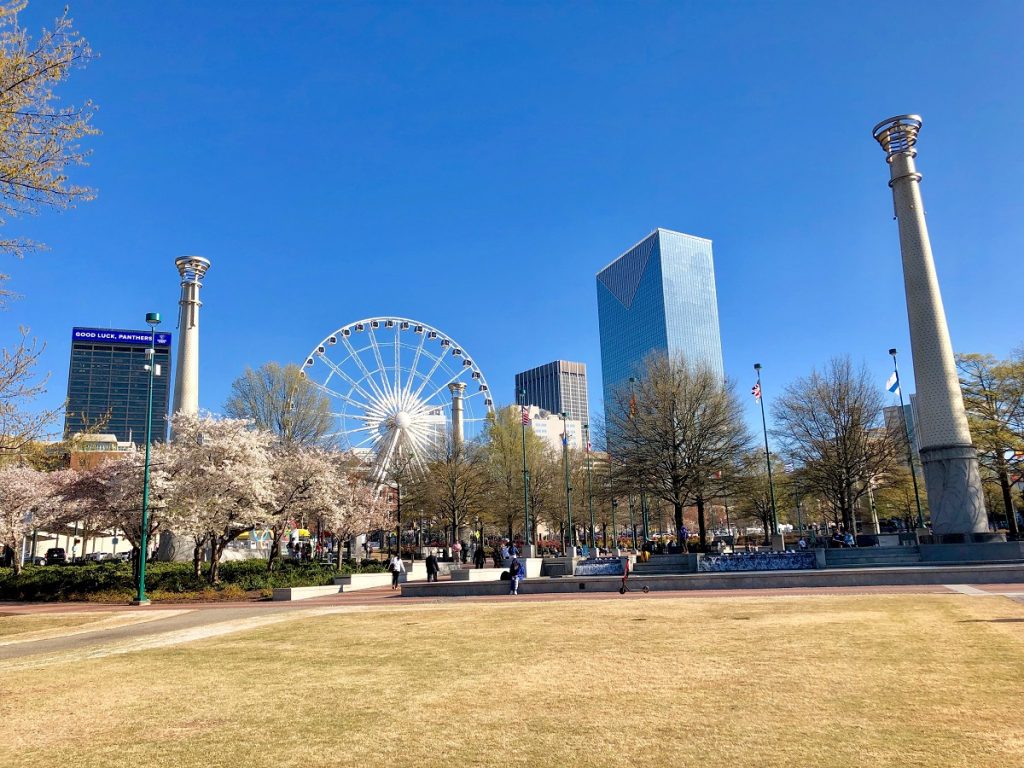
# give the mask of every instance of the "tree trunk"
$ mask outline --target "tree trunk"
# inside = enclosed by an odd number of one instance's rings
[[[201,567],[204,541],[196,541],[193,550],[193,569],[196,580],[201,579]]]
[[[211,562],[208,577],[208,581],[211,586],[219,584],[220,580],[219,568],[222,554],[228,542],[220,540],[220,537],[211,539]]]
[[[673,502],[674,510],[674,517],[675,531],[677,535],[683,529],[683,506],[682,501],[677,499]]]
[[[268,572],[273,572],[275,565],[278,561],[280,556],[280,531],[275,528],[271,528],[272,540],[270,552],[268,558]]]
[[[14,575],[19,576],[22,572],[23,568],[22,553],[22,541],[15,539],[15,545],[12,549],[12,564]],[[3,549],[3,545],[0,545],[0,553]]]
[[[341,537],[336,535],[336,553],[335,570],[341,570],[341,559],[342,549],[344,545]],[[355,561],[356,560],[355,553],[352,553],[352,560]]]
[[[1002,493],[1004,506],[1006,511],[1008,527],[1010,534],[1015,539],[1019,537],[1019,533],[1012,498],[1011,486],[1009,480],[1008,472],[1004,462],[1000,461],[998,467],[998,476]]]
[[[707,536],[705,514],[704,500],[702,496],[696,496],[696,502],[698,523],[699,541],[699,545],[702,552],[707,552]]]

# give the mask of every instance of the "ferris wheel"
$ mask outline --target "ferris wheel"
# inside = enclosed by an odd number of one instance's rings
[[[338,429],[333,435],[341,448],[373,461],[375,479],[383,480],[390,466],[400,458],[422,467],[433,446],[441,445],[453,435],[469,441],[479,436],[494,409],[492,396],[485,378],[464,347],[439,330],[424,323],[401,317],[374,317],[342,326],[323,339],[304,359],[302,373],[330,398]]]

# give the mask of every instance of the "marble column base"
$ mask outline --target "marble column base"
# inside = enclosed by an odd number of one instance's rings
[[[988,522],[975,448],[970,446],[954,445],[922,448],[920,452],[933,532],[938,535],[979,533],[988,531]]]
[[[170,531],[161,531],[156,557],[161,562],[180,562],[191,561],[193,556],[194,544],[191,537],[178,535]]]

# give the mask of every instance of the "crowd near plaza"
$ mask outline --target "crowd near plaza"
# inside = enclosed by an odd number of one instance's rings
[[[1021,13],[986,4],[959,30],[956,9],[921,11],[928,34],[909,45],[933,67],[919,85],[923,113],[882,117],[917,101],[910,87],[894,102],[842,68],[848,59],[892,73],[874,11],[776,9],[792,26],[769,46],[777,20],[756,7],[389,4],[72,9],[36,1],[0,4],[0,247],[11,259],[0,285],[5,326],[0,367],[0,761],[21,766],[451,765],[1003,766],[1024,764],[1019,682],[1024,676],[1024,345],[1007,300],[1021,280],[1014,262],[985,250],[1017,251],[1022,227],[999,214],[1020,202],[986,191],[993,210],[978,211],[959,188],[977,184],[949,138],[974,129],[963,112],[1014,123],[1020,108],[999,103],[1009,63],[969,86],[929,41],[941,32],[978,63]],[[633,164],[660,179],[668,156],[700,183],[650,180],[650,206],[638,205]],[[975,241],[991,281],[976,285],[953,246]],[[714,117],[743,103],[744,120],[695,125],[676,100]],[[834,206],[806,151],[833,161]],[[796,130],[790,102],[832,112]],[[675,89],[661,123],[643,119],[652,97]],[[736,39],[751,49],[726,67],[716,47]],[[712,92],[687,80],[691,68],[723,85]],[[628,132],[610,116],[637,109]],[[992,187],[1019,195],[997,170]],[[842,27],[850,41],[820,49]],[[579,135],[562,136],[568,113]]]

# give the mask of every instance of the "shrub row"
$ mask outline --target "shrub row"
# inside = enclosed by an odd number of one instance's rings
[[[21,575],[16,577],[12,569],[0,569],[0,600],[52,601],[89,599],[98,593],[131,595],[135,587],[130,563],[108,561],[89,564],[61,566],[25,566]],[[268,572],[265,560],[248,560],[221,563],[221,589],[237,592],[268,591],[277,587],[313,586],[330,584],[335,576],[358,572],[372,572],[385,570],[383,564],[365,560],[358,566],[343,564],[340,570],[333,566],[312,562],[298,563],[287,561],[280,563],[273,572]],[[163,596],[199,592],[208,588],[205,579],[195,579],[191,563],[158,563],[146,564],[146,593],[159,593]]]

